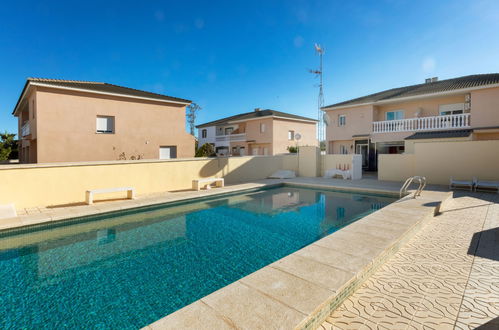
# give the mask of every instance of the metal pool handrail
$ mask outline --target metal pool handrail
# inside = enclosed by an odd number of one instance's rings
[[[416,180],[420,183],[416,191],[413,196],[413,198],[415,198],[420,195],[423,189],[425,188],[426,184],[426,178],[422,176],[412,176],[414,177],[409,177],[405,182],[401,188],[399,194],[400,198],[407,193],[407,190],[411,183]]]

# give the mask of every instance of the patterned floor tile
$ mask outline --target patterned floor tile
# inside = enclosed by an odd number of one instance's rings
[[[499,329],[499,255],[496,232],[489,230],[499,223],[499,197],[488,194],[476,194],[469,196],[464,193],[457,193],[445,208],[445,212],[433,219],[375,273],[326,320],[330,327],[325,329],[455,329]]]

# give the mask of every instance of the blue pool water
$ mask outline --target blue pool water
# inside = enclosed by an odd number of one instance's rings
[[[0,234],[0,328],[86,328],[140,328],[197,300],[208,294],[297,250],[392,202],[394,198],[386,197],[286,187],[276,188],[168,206],[162,206],[85,218],[63,226],[37,229],[24,232]]]

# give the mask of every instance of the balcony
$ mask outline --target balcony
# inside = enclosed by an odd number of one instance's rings
[[[246,141],[246,134],[244,133],[240,134],[232,134],[216,136],[216,142],[241,142]]]
[[[21,128],[21,133],[22,137],[23,137],[27,136],[31,134],[30,128],[30,124],[28,120],[27,122],[24,123]]]
[[[373,133],[409,132],[416,131],[444,130],[451,129],[470,128],[470,116],[469,112],[464,114],[448,115],[405,119],[373,122]]]

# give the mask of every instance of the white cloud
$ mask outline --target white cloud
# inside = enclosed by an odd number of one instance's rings
[[[432,57],[427,57],[423,60],[422,65],[422,70],[426,73],[432,73],[436,68],[436,60]]]

